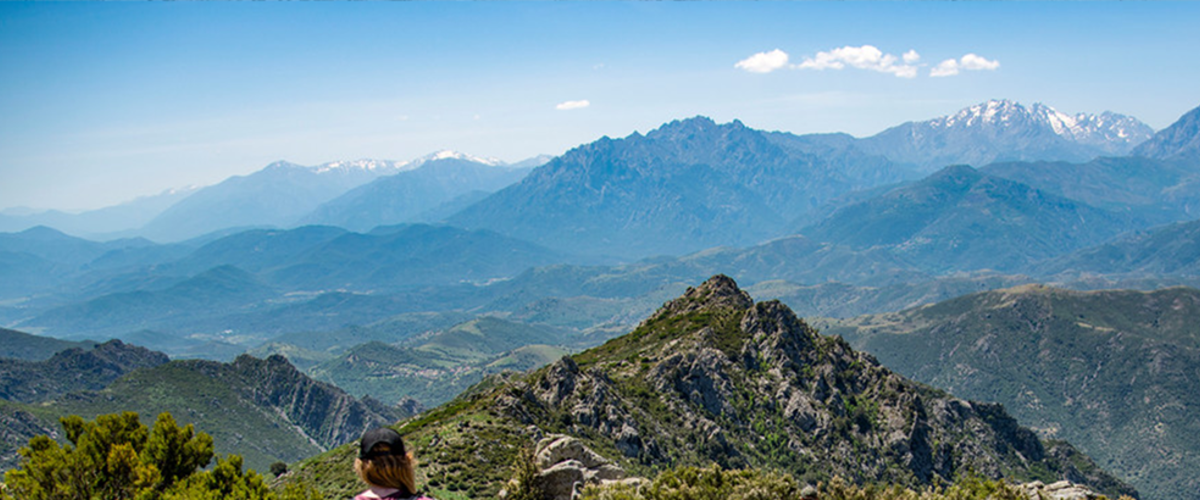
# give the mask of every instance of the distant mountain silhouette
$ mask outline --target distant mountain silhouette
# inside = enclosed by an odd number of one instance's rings
[[[448,158],[425,162],[419,168],[379,178],[367,184],[353,189],[338,197],[323,204],[301,219],[300,223],[338,226],[356,231],[366,231],[376,226],[418,221],[420,216],[462,196],[477,192],[493,192],[519,181],[532,168],[517,168],[476,162],[464,159]]]
[[[699,117],[669,123],[644,135],[636,133],[622,139],[605,138],[576,148],[535,170],[528,177],[447,219],[452,224],[470,228],[485,228],[567,252],[632,257],[659,254],[678,254],[718,245],[746,245],[774,236],[790,220],[837,194],[904,179],[907,173],[885,161],[864,155],[858,168],[847,168],[848,161],[830,162],[820,156],[807,153],[795,141],[748,128],[739,122],[719,125],[707,118]]]
[[[1159,132],[1151,139],[1142,144],[1132,151],[1133,155],[1151,158],[1164,159],[1188,160],[1193,163],[1200,160],[1200,106],[1185,114],[1169,127]]]
[[[987,269],[1011,271],[1033,262],[1101,242],[1129,229],[1131,225],[1125,217],[1031,188],[1023,184],[983,174],[969,166],[953,166],[944,169],[921,181],[842,208],[821,222],[800,231],[810,238],[860,249],[883,248],[929,272],[940,273],[958,270]]]
[[[955,114],[921,122],[908,122],[857,142],[856,146],[869,153],[881,155],[893,161],[916,165],[923,170],[930,171],[954,164],[966,164],[978,167],[998,161],[1087,161],[1099,156],[1121,156],[1152,136],[1153,129],[1134,118],[1109,112],[1096,115],[1084,114],[1068,115],[1038,102],[1028,107],[1009,100],[993,100],[960,110]]]

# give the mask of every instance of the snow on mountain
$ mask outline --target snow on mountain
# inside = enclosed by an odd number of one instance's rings
[[[1056,135],[1078,143],[1094,145],[1116,142],[1132,147],[1150,138],[1154,131],[1148,126],[1134,118],[1106,111],[1098,115],[1085,113],[1071,115],[1041,103],[1035,103],[1028,108],[1016,102],[1008,100],[991,100],[964,109],[955,114],[926,122],[932,128],[964,128],[986,126],[998,127],[1028,125],[1048,128]]]
[[[408,161],[362,159],[350,161],[336,161],[308,167],[316,173],[361,171],[370,172],[378,176],[388,175],[404,171],[414,170],[431,161],[450,159],[455,159],[492,166],[503,166],[508,164],[504,161],[494,158],[485,158],[451,150],[442,150]]]
[[[383,175],[402,171],[408,162],[399,162],[388,160],[359,159],[351,161],[338,161],[321,164],[310,168],[316,172],[321,173],[337,171],[365,171]]]
[[[998,161],[1065,161],[1084,162],[1100,156],[1122,156],[1154,135],[1151,128],[1134,118],[1110,112],[1067,114],[1039,102],[1027,107],[1011,100],[991,100],[961,110],[950,115],[921,122],[908,122],[861,140],[857,145],[869,153],[878,154],[895,161],[916,165],[920,170],[934,170],[947,165],[966,164],[979,166]]]
[[[506,165],[506,162],[495,158],[483,158],[451,150],[443,150],[412,160],[405,165],[406,169],[414,169],[427,162],[432,161],[450,159],[455,159],[492,166],[499,166]]]

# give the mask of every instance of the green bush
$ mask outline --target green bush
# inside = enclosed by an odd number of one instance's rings
[[[589,486],[582,493],[580,500],[799,500],[802,486],[789,475],[757,470],[725,470],[715,466],[709,468],[683,467],[664,472],[648,484],[613,484],[602,486]],[[820,500],[1028,500],[1019,488],[1003,482],[971,477],[949,487],[932,487],[922,490],[905,489],[899,486],[857,485],[836,477],[817,485]]]
[[[234,454],[220,460],[211,471],[200,471],[211,462],[214,455],[212,438],[208,434],[194,431],[192,424],[180,428],[169,413],[160,414],[151,430],[140,424],[137,413],[126,412],[118,414],[101,415],[90,423],[77,415],[60,419],[68,445],[61,446],[48,436],[36,436],[19,451],[22,459],[18,467],[5,473],[5,488],[0,494],[0,499],[43,500],[72,499],[138,500],[215,499],[251,500],[313,500],[317,498],[310,490],[299,487],[287,488],[277,495],[266,487],[262,477],[252,470],[242,472],[242,457]]]

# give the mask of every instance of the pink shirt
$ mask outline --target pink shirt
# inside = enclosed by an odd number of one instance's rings
[[[370,488],[354,497],[354,500],[377,500],[386,498],[401,491],[397,489],[372,486]],[[416,500],[433,500],[426,497],[418,495],[407,497]]]

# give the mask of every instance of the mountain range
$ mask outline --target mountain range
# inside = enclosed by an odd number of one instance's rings
[[[167,209],[140,229],[140,233],[155,241],[177,241],[228,228],[288,225],[301,218],[321,204],[380,176],[396,172],[399,167],[391,162],[342,162],[310,167],[279,161],[249,175],[232,177],[218,184],[201,189]]]
[[[425,162],[418,168],[379,178],[365,185],[353,189],[321,205],[299,220],[303,224],[331,225],[364,232],[376,227],[411,222],[435,222],[440,220],[439,214],[450,211],[456,206],[478,199],[518,181],[528,174],[532,167],[513,167],[484,163],[447,155],[443,157]]]
[[[197,190],[166,209],[137,233],[159,240],[177,240],[218,230],[241,227],[289,227],[305,223],[335,224],[363,232],[378,224],[440,220],[449,217],[459,225],[489,228],[544,244],[556,238],[522,226],[519,221],[487,220],[488,207],[531,212],[548,203],[562,209],[588,210],[573,223],[554,212],[555,221],[612,242],[632,239],[621,234],[646,229],[676,231],[667,238],[685,243],[673,245],[687,252],[721,244],[745,245],[779,233],[778,228],[822,203],[847,192],[914,178],[910,156],[938,159],[920,168],[935,168],[954,163],[980,164],[1006,159],[1085,160],[1100,154],[1122,154],[1151,135],[1148,128],[1136,120],[1111,113],[1069,116],[1037,103],[1031,109],[1010,101],[990,101],[942,118],[903,125],[864,140],[840,134],[795,135],[754,131],[736,122],[723,129],[702,117],[668,124],[642,137],[639,133],[618,141],[599,141],[570,161],[590,167],[562,167],[509,196],[515,199],[487,201],[485,195],[522,177],[526,169],[548,159],[540,157],[509,167],[498,161],[445,151],[407,162],[366,160],[327,163],[310,168],[279,161],[260,171]],[[682,253],[680,249],[626,240],[638,256],[659,253]],[[705,235],[700,220],[720,221],[730,236]],[[986,162],[972,156],[986,150],[1019,151],[1023,156],[1011,158],[992,155]],[[548,182],[574,184],[579,193],[557,195],[566,199],[553,201],[555,191],[571,186],[531,187]],[[1091,151],[1083,156],[1065,153],[1066,142]],[[618,207],[622,198],[652,201],[628,208]],[[539,188],[548,199],[519,200]],[[563,173],[581,168],[591,172],[573,177]],[[605,192],[603,200],[591,194],[578,199],[593,189]],[[739,202],[721,204],[718,199],[731,197]],[[465,208],[468,214],[451,216],[456,210]],[[917,127],[921,134],[901,132]],[[1175,135],[1186,136],[1186,127]],[[602,157],[581,158],[593,153]]]
[[[181,357],[212,357],[234,363],[178,360],[96,381],[100,386],[13,385],[15,394],[56,393],[49,404],[3,401],[6,432],[51,428],[57,411],[99,412],[131,407],[215,414],[187,401],[232,398],[248,426],[220,438],[236,444],[255,428],[304,429],[300,434],[270,434],[271,449],[250,451],[255,460],[298,459],[337,444],[311,437],[333,431],[299,424],[312,412],[261,396],[276,390],[253,384],[268,378],[303,389],[279,398],[353,406],[350,396],[305,378],[304,373],[392,403],[411,396],[432,405],[466,393],[406,427],[435,457],[425,478],[478,496],[495,492],[503,480],[476,460],[512,462],[511,450],[482,450],[475,439],[520,446],[538,432],[570,432],[632,472],[713,460],[730,467],[782,464],[795,474],[920,485],[972,468],[987,475],[1084,481],[1108,492],[1131,492],[1065,443],[1041,441],[994,404],[965,402],[900,378],[837,339],[818,335],[780,303],[753,303],[727,279],[715,279],[675,300],[690,285],[718,273],[732,275],[758,296],[779,298],[804,314],[852,315],[887,312],[985,290],[1046,280],[1085,289],[1118,284],[1143,288],[1198,282],[1195,207],[1200,206],[1200,161],[1193,159],[1196,111],[1134,150],[1138,124],[1114,115],[1070,117],[1044,107],[995,101],[909,130],[906,143],[948,166],[905,159],[906,146],[837,134],[796,136],[698,117],[669,123],[651,132],[585,144],[530,170],[446,152],[416,164],[366,162],[309,167],[282,165],[202,190],[163,213],[176,239],[215,227],[215,231],[167,245],[136,238],[98,243],[42,227],[0,236],[0,325],[75,339],[119,338]],[[1186,381],[1197,365],[1187,346],[1147,347],[1158,326],[1137,315],[1174,304],[1189,312],[1186,294],[1144,301],[1134,292],[1109,292],[1101,305],[1045,307],[1078,297],[1025,298],[1023,289],[843,324],[846,338],[873,352],[912,355],[918,379],[940,387],[980,389],[970,377],[997,362],[1036,367],[1048,382],[1071,380],[1098,390],[1115,385],[1073,370],[1114,368],[1118,375],[1156,381],[1155,366]],[[1034,426],[1045,436],[1068,438],[1153,496],[1190,486],[1161,475],[1192,453],[1148,438],[1171,464],[1125,453],[1116,439],[1096,444],[1068,423],[1096,421],[1085,413],[1047,414]],[[1172,396],[1147,411],[1166,440],[1188,430],[1186,398]],[[1027,373],[998,372],[980,399],[998,400],[1018,383],[1040,395]],[[1059,389],[1071,411],[1101,409],[1114,430],[1127,415],[1083,400],[1103,395]],[[342,481],[346,450],[306,462],[326,480]],[[1089,349],[1083,360],[1022,350],[1040,342]],[[6,368],[26,375],[47,362],[47,343]],[[1154,361],[1134,368],[1100,357],[1108,346]],[[497,374],[507,368],[526,369],[599,344],[531,375]],[[232,213],[274,199],[275,211],[240,220]],[[955,372],[935,372],[934,352],[956,359]],[[868,328],[912,327],[909,335],[885,336]],[[298,223],[318,216],[360,229]],[[926,347],[868,343],[901,339],[930,341]],[[944,354],[938,341],[962,337],[961,349]],[[364,405],[385,421],[390,408],[370,399]],[[1175,378],[1144,394],[1176,394]],[[971,332],[1003,332],[1013,345]],[[276,227],[237,230],[230,223]],[[249,349],[268,359],[236,357]]]
[[[232,177],[212,186],[175,189],[109,207],[75,213],[15,208],[0,213],[0,231],[16,232],[43,225],[76,236],[100,239],[143,236],[158,241],[177,242],[215,232],[258,227],[287,227],[316,223],[345,223],[347,228],[365,231],[375,226],[412,222],[434,222],[477,199],[519,179],[531,169],[547,162],[552,157],[541,155],[511,164],[448,150],[443,150],[409,161],[373,160],[338,161],[308,167],[279,160],[252,174]],[[386,179],[401,174],[400,179],[367,188],[372,181]],[[348,198],[340,198],[358,186],[364,188]],[[365,213],[376,219],[367,224],[359,217]]]
[[[77,213],[70,213],[57,210],[38,211],[30,210],[0,212],[0,231],[9,232],[16,232],[39,226],[52,227],[60,231],[82,237],[101,239],[108,239],[113,236],[130,236],[129,232],[146,224],[171,206],[193,193],[198,188],[192,187],[167,190],[159,194],[140,197],[130,201],[116,205]]]
[[[669,123],[644,135],[636,133],[622,139],[605,138],[569,151],[514,184],[448,218],[450,224],[470,228],[487,228],[569,253],[631,257],[684,253],[721,245],[747,245],[776,235],[788,222],[830,198],[846,192],[904,180],[909,174],[884,160],[868,157],[856,170],[804,151],[802,141],[789,135],[773,135],[748,128],[738,121],[720,126],[704,116]]]
[[[164,211],[135,232],[157,241],[177,241],[228,228],[271,227],[289,228],[304,224],[331,222],[365,232],[376,225],[414,222],[421,216],[466,195],[491,192],[519,179],[543,158],[526,160],[517,167],[509,167],[504,162],[446,150],[405,162],[382,160],[339,161],[313,166],[303,166],[281,161],[246,176],[236,176],[213,186],[202,188]]]

